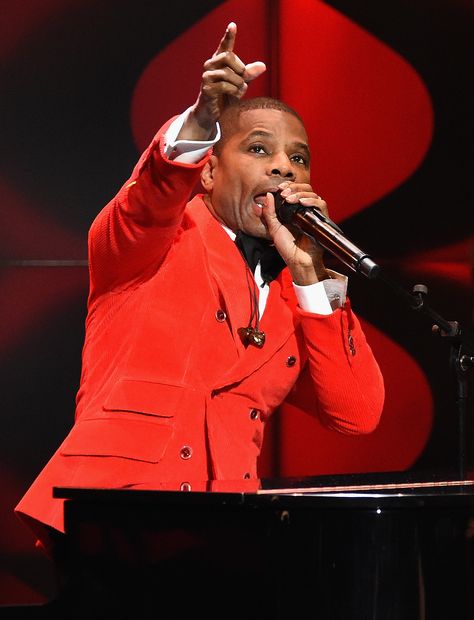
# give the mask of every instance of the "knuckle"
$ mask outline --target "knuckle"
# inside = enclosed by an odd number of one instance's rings
[[[208,83],[212,80],[213,71],[207,70],[202,75],[202,81]]]
[[[220,55],[216,55],[218,56],[213,56],[212,58],[208,59],[204,62],[203,66],[205,70],[211,70],[216,67],[219,63],[219,59]]]

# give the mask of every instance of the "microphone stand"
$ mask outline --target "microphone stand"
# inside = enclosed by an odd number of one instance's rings
[[[387,286],[407,303],[411,309],[425,316],[432,323],[432,333],[437,334],[451,341],[450,362],[451,366],[454,370],[456,379],[456,398],[458,417],[458,474],[460,480],[464,480],[466,473],[466,426],[468,407],[468,387],[467,372],[474,367],[474,332],[470,329],[465,329],[456,321],[448,321],[427,304],[428,288],[423,284],[416,284],[410,294],[398,284],[389,278],[380,267],[370,275],[370,279],[378,280]],[[364,272],[356,267],[354,271]]]

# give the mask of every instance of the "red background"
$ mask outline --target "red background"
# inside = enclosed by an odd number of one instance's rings
[[[245,62],[264,60],[269,71],[251,86],[250,95],[269,94],[283,99],[299,111],[307,124],[313,149],[313,185],[329,204],[332,216],[351,239],[367,251],[408,291],[418,282],[428,285],[428,303],[447,319],[472,324],[472,81],[470,77],[474,4],[466,0],[367,2],[300,0],[241,0],[161,3],[142,0],[30,0],[20,3],[2,3],[0,50],[1,109],[0,118],[1,307],[0,338],[3,432],[0,438],[1,454],[0,603],[42,601],[55,591],[49,562],[33,548],[33,538],[13,516],[13,507],[72,425],[75,393],[78,385],[87,289],[86,234],[92,218],[121,185],[142,150],[163,121],[195,101],[203,61],[211,55],[229,20],[238,23],[237,52]],[[455,376],[449,364],[451,342],[431,335],[431,323],[382,287],[350,273],[350,296],[386,377],[387,397],[382,423],[373,435],[359,438],[337,436],[288,406],[271,423],[261,463],[262,477],[386,471],[454,472],[459,460]],[[468,464],[472,462],[472,409],[469,405]]]

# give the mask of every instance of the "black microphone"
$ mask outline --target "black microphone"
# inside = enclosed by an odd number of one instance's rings
[[[298,203],[294,204],[284,201],[279,193],[274,193],[276,213],[278,220],[285,225],[294,225],[306,234],[315,240],[328,251],[351,269],[360,273],[371,279],[376,278],[380,271],[380,267],[372,260],[368,254],[357,247],[345,237],[342,230],[316,207],[306,207]]]

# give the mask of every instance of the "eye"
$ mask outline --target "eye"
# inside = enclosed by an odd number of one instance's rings
[[[266,154],[267,152],[264,146],[260,144],[251,144],[249,148],[249,152],[255,153],[258,154]]]
[[[308,161],[307,158],[300,154],[296,154],[290,157],[291,161],[293,161],[298,164],[302,165],[306,167],[308,165]]]

